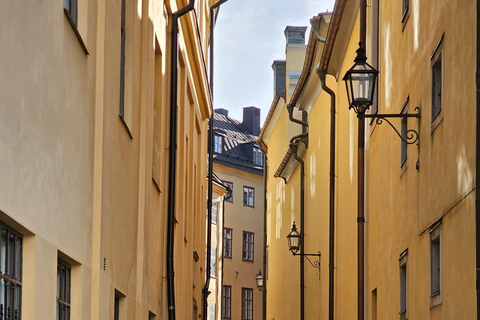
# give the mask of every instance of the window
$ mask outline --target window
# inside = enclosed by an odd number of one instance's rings
[[[114,306],[114,320],[119,320],[120,306],[120,297],[117,295],[115,295]]]
[[[409,15],[409,0],[401,0],[402,2],[402,14],[401,23],[404,24],[405,24]]]
[[[254,261],[254,234],[255,233],[243,231],[243,250],[242,259],[245,261]]]
[[[432,308],[441,303],[442,301],[441,288],[442,290],[441,273],[441,263],[442,259],[441,254],[441,243],[442,227],[441,222],[433,227],[430,233],[430,249],[431,283],[431,306]]]
[[[115,289],[114,298],[114,320],[116,320],[125,319],[124,308],[123,303],[124,305],[124,301],[125,295],[119,291]]]
[[[231,286],[224,285],[223,287],[222,304],[222,317],[228,319],[232,318],[231,317]]]
[[[22,254],[23,249],[22,236],[18,234],[7,226],[0,224],[0,294],[0,312],[5,315],[9,315],[12,319],[16,317],[21,320],[21,308],[22,274]]]
[[[400,167],[404,167],[405,164],[407,159],[407,145],[408,147],[407,140],[408,122],[407,118],[402,118],[401,123],[401,134],[402,140],[400,140],[401,142],[401,152]],[[401,114],[403,114],[407,113],[409,101],[409,97],[408,96],[402,108]]]
[[[213,202],[212,205],[212,217],[211,222],[216,224],[218,220],[218,202]]]
[[[121,53],[120,78],[120,99],[119,114],[123,120],[125,113],[125,53],[126,33],[125,26],[126,0],[122,0],[121,3],[121,50],[120,55]]]
[[[253,289],[246,288],[242,288],[242,320],[253,320]]]
[[[77,0],[64,0],[64,8],[65,10],[68,14],[72,24],[76,27],[78,24],[78,13],[77,15],[78,9],[77,11],[78,7]]]
[[[443,41],[443,35],[431,56],[430,60],[432,61],[432,92],[431,111],[432,131],[436,127],[443,117],[443,47],[442,43]]]
[[[234,183],[225,181],[222,183],[230,188],[230,191],[225,198],[225,201],[229,202],[233,202],[233,184]]]
[[[408,252],[406,249],[400,256],[399,260],[400,270],[400,309],[399,313],[402,320],[407,319],[408,315],[407,311],[408,301],[408,271],[407,267],[408,257]]]
[[[214,137],[214,153],[222,153],[223,149],[223,136],[222,136],[215,134]]]
[[[253,163],[257,165],[262,166],[263,162],[263,154],[259,148],[257,147],[253,147]]]
[[[224,231],[224,257],[227,258],[232,258],[232,238],[233,230],[229,228],[225,228]]]
[[[61,260],[58,260],[57,265],[57,320],[70,320],[71,286],[71,268],[68,264]]]
[[[217,267],[217,249],[216,247],[212,247],[211,250],[211,254],[210,252],[211,258],[210,263],[211,271],[211,275],[212,277],[216,277],[217,273],[216,271]]]
[[[243,205],[247,206],[254,207],[254,188],[246,187],[244,185],[243,192]]]

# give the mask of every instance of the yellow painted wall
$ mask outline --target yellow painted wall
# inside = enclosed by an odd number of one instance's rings
[[[233,183],[233,202],[224,201],[224,207],[225,213],[224,228],[232,228],[232,258],[224,258],[223,280],[223,284],[231,286],[231,320],[240,320],[242,316],[242,288],[246,288],[253,289],[253,319],[261,319],[262,315],[262,292],[257,289],[255,278],[257,273],[263,269],[263,246],[264,241],[263,237],[264,227],[264,197],[263,176],[258,174],[251,173],[214,162],[214,170],[221,180]],[[243,231],[254,232],[254,262],[242,260]],[[254,207],[243,206],[243,186],[251,187],[255,189],[254,200]]]
[[[120,319],[164,318],[167,314],[165,255],[167,214],[169,134],[170,42],[171,13],[186,5],[187,1],[158,2],[146,0],[126,0],[125,116],[119,118],[120,76],[120,37],[121,1],[79,1],[78,31],[71,25],[63,10],[62,2],[47,1],[34,5],[1,3],[0,18],[7,27],[0,30],[0,38],[6,49],[1,51],[0,100],[2,106],[3,154],[1,178],[0,220],[23,235],[22,317],[37,320],[55,318],[57,258],[62,258],[72,265],[72,319],[113,319],[115,293],[121,294]],[[178,320],[192,318],[194,299],[202,314],[202,289],[205,283],[206,141],[206,120],[212,111],[202,52],[208,49],[209,7],[207,1],[199,1],[197,15],[189,14],[180,20],[179,55],[184,62],[179,68],[179,97],[175,245],[175,289]],[[198,252],[199,262],[194,262],[193,251]],[[202,34],[197,35],[197,22]]]
[[[444,0],[434,4],[412,0],[408,18],[403,28],[398,19],[402,4],[381,2],[380,58],[380,100],[381,112],[398,113],[409,96],[408,110],[411,114],[418,105],[421,109],[419,154],[416,145],[409,146],[406,167],[400,169],[400,141],[386,125],[376,126],[370,137],[368,155],[367,236],[368,252],[367,315],[372,315],[371,291],[377,287],[378,319],[399,317],[399,255],[408,248],[408,296],[407,309],[409,318],[428,319],[473,319],[476,313],[475,300],[475,231],[474,227],[475,141],[475,91],[473,66],[475,62],[475,23],[474,4],[467,1],[456,1],[452,10]],[[444,71],[443,98],[444,107],[443,120],[432,131],[431,106],[431,56],[443,34]],[[434,308],[430,308],[430,242],[429,227],[443,216],[441,245],[442,303]],[[417,120],[411,119],[408,126],[417,130]],[[414,168],[418,159],[419,169]]]

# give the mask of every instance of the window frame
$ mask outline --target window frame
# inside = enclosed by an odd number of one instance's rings
[[[401,21],[400,21],[402,25],[402,32],[408,20],[410,13],[410,0],[401,0],[402,2],[402,14]]]
[[[252,288],[248,288],[242,287],[242,320],[253,320],[253,290]],[[245,304],[246,302],[246,306],[245,308]]]
[[[399,261],[399,283],[400,287],[399,294],[399,310],[400,320],[404,320],[408,319],[408,249],[400,254]]]
[[[263,153],[261,150],[258,146],[253,146],[253,164],[261,166],[263,166]]]
[[[222,318],[227,319],[231,319],[231,305],[232,307],[231,300],[232,286],[230,285],[223,285],[222,296]],[[228,297],[227,294],[227,287],[228,289]],[[228,301],[228,309],[227,306],[227,299]]]
[[[400,147],[400,161],[401,175],[406,170],[408,157],[408,145],[407,140],[408,126],[408,118],[402,118],[401,121],[400,133],[402,138],[400,141],[401,146]],[[408,113],[409,105],[409,96],[408,96],[401,109],[400,114],[406,114]]]
[[[254,247],[255,237],[255,233],[253,232],[247,231],[243,231],[242,240],[242,261],[253,262],[254,262],[254,251],[255,245]],[[248,237],[251,236],[251,239]]]
[[[430,235],[430,307],[433,308],[438,305],[442,304],[442,240],[442,220],[433,226],[429,231]],[[438,247],[438,252],[433,252],[437,249]],[[434,269],[438,269],[437,273]]]
[[[211,221],[213,224],[217,224],[218,222],[218,208],[219,202],[217,201],[213,201],[212,204],[212,212]]]
[[[233,229],[231,228],[224,228],[224,239],[223,237],[224,243],[224,247],[223,245],[224,251],[224,258],[228,258],[231,259],[233,255]],[[230,251],[230,253],[231,254],[227,255],[227,247],[229,247]],[[227,238],[227,233],[230,232],[230,239]],[[229,246],[226,244],[229,243]]]
[[[0,301],[0,308],[6,307],[4,309],[5,314],[8,308],[12,308],[14,315],[21,319],[22,307],[22,291],[23,285],[22,281],[23,265],[23,235],[1,222],[0,223],[0,249],[5,242],[5,257],[0,260],[0,281],[3,281],[4,288],[10,287],[7,294],[4,295],[4,301]],[[5,240],[7,241],[4,242],[3,232],[5,231]],[[12,267],[13,272],[9,272],[9,267]],[[13,238],[13,242],[9,240]]]
[[[64,0],[63,3],[64,10],[70,21],[70,22],[74,28],[77,28],[78,24],[78,0]]]
[[[444,54],[445,56],[443,43],[444,37],[443,33],[440,39],[430,57],[431,65],[431,101],[430,105],[431,109],[431,132],[433,132],[443,119],[444,111],[444,96],[443,92],[444,86],[444,60],[445,62]],[[440,73],[439,78],[440,84],[437,85],[435,67],[440,67]],[[440,87],[440,97],[437,107],[435,97],[438,86]],[[438,111],[434,110],[438,109]]]
[[[255,206],[255,188],[247,186],[243,186],[243,205],[246,206],[254,208]],[[250,199],[249,195],[249,191],[253,192],[251,197],[252,201],[250,205],[249,199]],[[247,195],[247,198],[244,196]]]
[[[71,289],[72,281],[71,277],[72,273],[72,268],[70,264],[63,260],[59,258],[57,261],[57,320],[69,320],[71,313]],[[65,273],[63,272],[65,269]]]
[[[214,133],[213,150],[214,154],[222,154],[224,149],[224,136],[217,133]]]

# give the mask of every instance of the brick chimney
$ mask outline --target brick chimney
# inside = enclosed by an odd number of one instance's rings
[[[248,107],[244,107],[243,110],[243,119],[242,124],[247,130],[249,132],[254,135],[258,136],[260,132],[260,109],[252,106]]]

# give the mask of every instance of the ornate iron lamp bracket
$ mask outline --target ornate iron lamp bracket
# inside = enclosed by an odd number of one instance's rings
[[[317,268],[319,269],[319,273],[320,271],[320,262],[321,254],[319,250],[317,254],[309,254],[293,253],[294,256],[302,256],[306,258],[309,263],[310,263],[312,267]],[[307,257],[309,256],[314,256],[318,257],[318,260],[313,262]]]
[[[413,144],[418,142],[419,137],[420,121],[421,115],[420,108],[416,106],[415,110],[417,113],[410,114],[404,113],[406,114],[370,114],[360,113],[356,116],[359,118],[370,118],[375,120],[376,124],[381,125],[384,120],[391,126],[397,135],[404,143],[409,144]],[[399,118],[403,120],[407,120],[409,118],[417,118],[418,124],[417,130],[411,129],[407,130],[404,137],[399,131],[391,122],[388,118]]]

